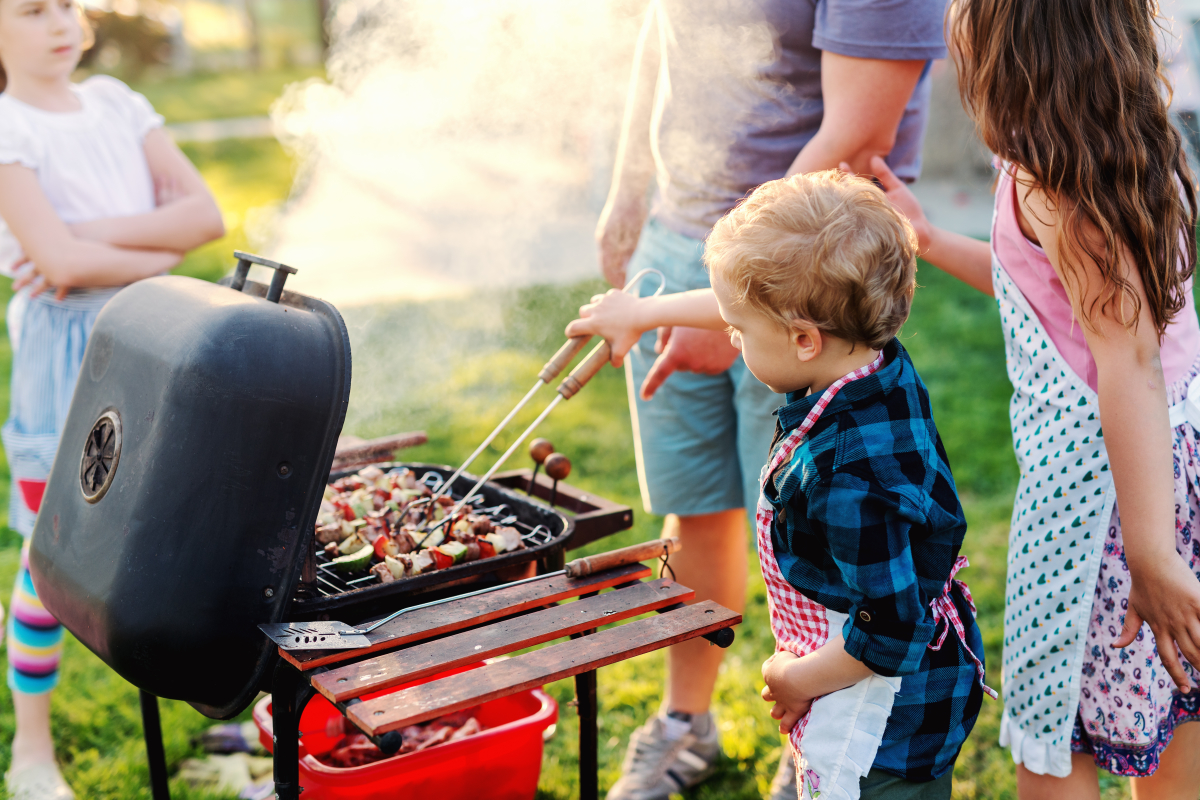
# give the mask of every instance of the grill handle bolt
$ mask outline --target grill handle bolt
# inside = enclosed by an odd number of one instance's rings
[[[263,588],[263,594],[264,598],[269,599],[273,598],[275,592],[274,591],[273,587],[268,586]]]

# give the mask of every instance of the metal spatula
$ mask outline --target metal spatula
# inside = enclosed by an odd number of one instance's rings
[[[302,650],[316,650],[349,649],[366,647],[371,644],[365,632],[340,621],[314,621],[289,623],[263,624],[258,626],[276,645],[289,651]]]

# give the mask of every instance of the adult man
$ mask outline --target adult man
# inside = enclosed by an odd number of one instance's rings
[[[945,56],[942,31],[945,0],[652,0],[639,38],[612,187],[597,229],[601,265],[608,282],[620,288],[627,275],[653,265],[667,276],[667,292],[708,286],[701,260],[704,239],[712,225],[756,185],[788,174],[833,168],[846,161],[856,172],[867,172],[870,157],[883,154],[896,174],[910,181],[917,177],[930,88],[929,61]],[[647,511],[668,515],[663,535],[680,535],[686,547],[671,562],[680,581],[696,590],[696,597],[742,609],[747,571],[746,509],[756,507],[758,475],[768,453],[779,399],[750,375],[725,334],[678,328],[646,339],[631,351],[626,365],[640,484]],[[631,737],[622,777],[609,793],[609,800],[661,800],[708,777],[720,749],[709,707],[722,653],[701,640],[672,647],[668,654],[668,678],[663,708]],[[795,783],[786,752],[772,792],[794,797]],[[653,211],[647,208],[651,180],[657,182]]]

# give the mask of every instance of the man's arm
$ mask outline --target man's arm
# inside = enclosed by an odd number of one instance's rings
[[[872,156],[889,154],[894,143],[897,128],[926,62],[922,60],[901,61],[856,58],[823,51],[821,65],[824,108],[822,122],[818,132],[801,151],[788,171],[788,175],[837,168],[845,162],[866,173]],[[641,395],[648,400],[674,370],[716,375],[728,368],[737,358],[738,350],[711,333],[680,327],[672,332],[641,388]]]
[[[888,156],[894,145],[898,126],[926,63],[922,60],[888,60],[855,58],[824,51],[821,58],[821,79],[824,108],[820,129],[798,155],[787,174],[791,175],[836,168],[843,162],[849,163],[856,173],[870,173],[871,156]]]
[[[158,209],[142,214],[94,220],[69,226],[78,238],[129,248],[155,249],[185,252],[224,235],[224,226],[220,211],[202,177],[165,131],[160,128],[149,132],[144,139],[144,150],[160,199]]]
[[[648,215],[646,195],[654,173],[654,162],[651,147],[650,130],[660,59],[656,7],[652,4],[646,13],[635,51],[632,71],[612,182],[607,201],[598,221],[596,236],[602,272],[610,284],[619,290],[625,284],[625,267],[637,244],[641,229]]]

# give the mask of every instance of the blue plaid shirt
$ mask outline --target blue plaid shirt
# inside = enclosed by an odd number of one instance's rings
[[[880,675],[904,677],[873,766],[911,781],[931,781],[952,769],[960,747],[973,726],[983,700],[975,666],[952,628],[940,651],[928,649],[938,632],[930,608],[931,600],[942,593],[962,543],[967,526],[942,444],[933,421],[928,394],[903,346],[895,338],[884,348],[885,364],[874,374],[848,383],[836,395],[789,461],[775,470],[763,492],[776,511],[772,535],[777,560],[784,578],[801,593],[826,607],[850,615],[842,632],[846,651]],[[774,450],[786,434],[799,427],[820,396],[791,393],[780,411]],[[971,651],[983,659],[982,639],[970,609],[957,586],[951,595],[963,621]]]

